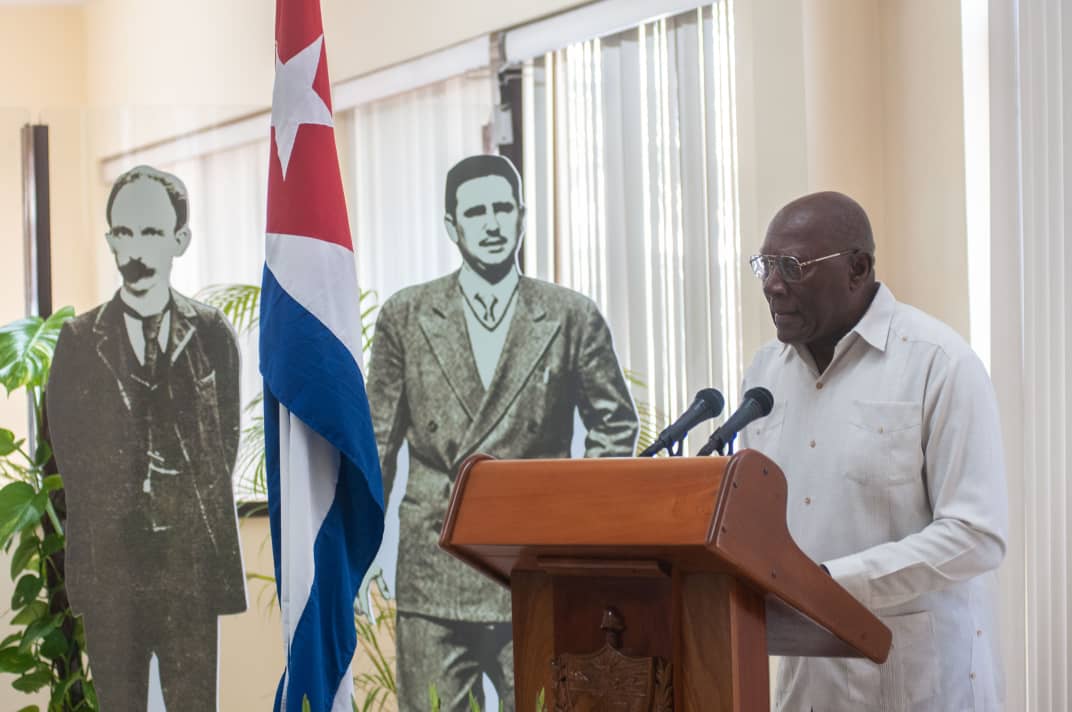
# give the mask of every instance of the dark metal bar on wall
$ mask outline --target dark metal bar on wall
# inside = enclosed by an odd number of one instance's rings
[[[28,125],[22,127],[22,154],[24,237],[25,290],[27,315],[51,316],[52,311],[50,227],[50,191],[48,126],[42,125]],[[28,442],[34,442],[37,425],[34,409],[34,405],[31,401],[28,405]]]
[[[22,163],[24,206],[24,237],[26,300],[27,314],[48,317],[52,312],[50,221],[49,136],[47,125],[28,125],[22,127]]]
[[[522,70],[520,66],[511,66],[500,69],[498,76],[500,103],[497,112],[500,121],[508,122],[509,130],[500,133],[510,139],[508,143],[499,143],[497,147],[500,154],[508,158],[515,166],[520,175],[524,177],[523,122],[523,93]],[[519,268],[524,272],[524,252],[523,250],[518,253]],[[533,235],[528,239],[534,239]]]

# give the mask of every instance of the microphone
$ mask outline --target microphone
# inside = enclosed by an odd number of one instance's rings
[[[735,412],[712,434],[707,443],[699,452],[699,456],[709,455],[716,450],[721,454],[727,443],[731,441],[741,429],[753,421],[766,416],[771,412],[774,402],[773,396],[770,391],[762,387],[755,387],[746,391],[741,404]]]
[[[661,432],[655,442],[638,455],[644,457],[649,457],[654,455],[664,448],[669,449],[676,443],[683,439],[687,432],[701,422],[718,416],[724,408],[724,398],[718,390],[711,388],[705,388],[698,392],[693,402],[685,412],[672,424]]]

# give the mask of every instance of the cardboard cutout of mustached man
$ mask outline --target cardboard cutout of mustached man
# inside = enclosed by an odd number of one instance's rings
[[[517,254],[524,231],[524,209],[520,178],[510,160],[493,154],[468,157],[449,170],[445,184],[446,232],[463,257],[460,271],[398,292],[384,303],[376,324],[367,389],[387,494],[394,484],[397,454],[407,440],[410,458],[407,490],[401,503],[397,582],[398,691],[401,712],[426,710],[429,684],[435,684],[445,712],[467,711],[470,690],[483,706],[482,675],[487,673],[507,711],[514,708],[509,592],[440,550],[437,544],[452,483],[461,460],[476,451],[502,458],[569,458],[576,409],[587,430],[585,456],[632,456],[638,429],[636,414],[604,319],[593,301],[575,291],[518,274]]]
[[[66,323],[57,344],[47,395],[49,427],[56,459],[65,484],[67,512],[67,591],[73,610],[83,616],[88,654],[102,711],[146,709],[151,656],[157,655],[163,699],[168,710],[216,710],[218,615],[245,611],[246,599],[231,478],[239,437],[239,365],[236,338],[221,312],[170,289],[171,262],[185,252],[190,240],[186,186],[176,177],[142,165],[122,175],[112,187],[106,211],[109,228],[106,238],[122,278],[122,286],[110,301]]]

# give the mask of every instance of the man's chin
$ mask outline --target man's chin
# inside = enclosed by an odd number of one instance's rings
[[[498,273],[509,269],[514,263],[517,256],[502,252],[497,254],[484,254],[482,259],[473,260],[471,267],[479,273]]]
[[[781,342],[787,344],[796,344],[803,343],[804,337],[800,329],[785,327],[778,327],[776,324],[776,338]]]
[[[142,279],[131,282],[124,281],[123,286],[126,291],[132,295],[140,297],[146,294],[155,286],[156,282],[151,280]]]

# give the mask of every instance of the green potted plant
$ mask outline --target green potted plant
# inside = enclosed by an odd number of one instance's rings
[[[31,316],[0,327],[0,381],[9,395],[22,389],[30,402],[33,421],[28,438],[18,439],[12,430],[0,427],[0,470],[5,482],[0,490],[0,545],[11,557],[10,574],[16,586],[11,601],[11,623],[16,630],[0,642],[0,672],[14,675],[13,688],[30,694],[46,689],[50,692],[48,712],[99,709],[87,664],[82,622],[72,614],[64,586],[63,480],[57,472],[47,438],[44,408],[44,394],[52,357],[62,324],[75,315],[69,306],[46,318]],[[40,712],[38,705],[28,705],[19,712]]]

